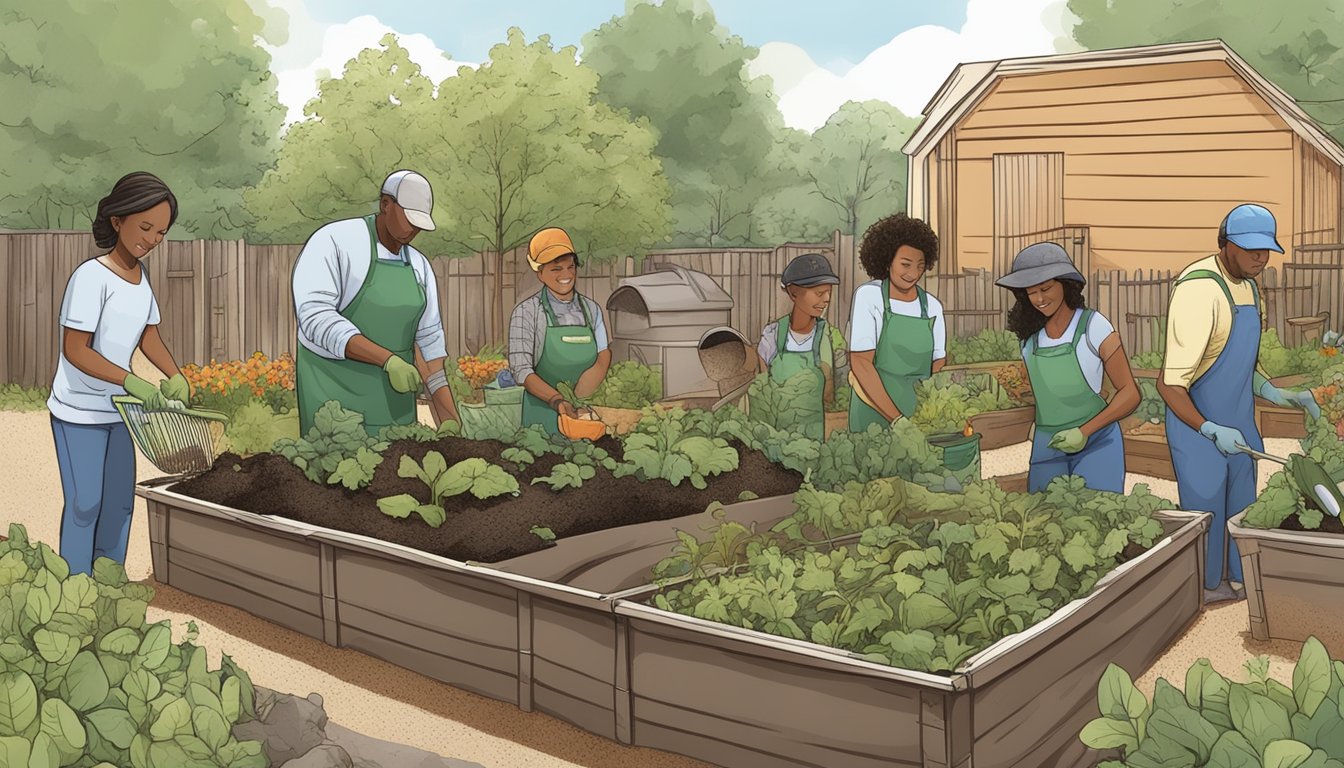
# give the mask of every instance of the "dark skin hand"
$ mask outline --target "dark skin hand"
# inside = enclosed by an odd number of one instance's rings
[[[832,299],[833,285],[823,285],[808,287],[789,285],[784,289],[793,304],[789,327],[795,333],[804,336],[812,331],[818,319],[823,317]],[[825,376],[823,395],[824,401],[829,403],[834,401],[834,380],[831,361],[823,361],[822,369]],[[768,365],[757,352],[758,372],[768,371]]]
[[[1103,360],[1105,372],[1116,391],[1102,411],[1079,428],[1085,437],[1089,437],[1134,412],[1140,403],[1141,395],[1133,374],[1131,365],[1118,333],[1112,332],[1099,347],[1099,357]],[[1057,339],[1064,335],[1076,311],[1065,303],[1063,284],[1053,279],[1027,289],[1027,296],[1033,307],[1047,317],[1045,328],[1047,335]]]
[[[1219,250],[1218,256],[1220,264],[1229,276],[1236,280],[1253,279],[1263,272],[1270,255],[1270,250],[1247,251],[1230,242]],[[1157,391],[1168,406],[1179,419],[1194,430],[1198,432],[1206,420],[1190,397],[1188,389],[1184,387],[1165,384],[1165,369],[1157,382]]]
[[[111,223],[119,238],[111,251],[97,260],[122,279],[137,286],[143,278],[139,262],[160,244],[166,235],[170,225],[171,211],[169,204],[165,201],[145,211],[123,217],[111,217]],[[93,348],[93,333],[63,327],[63,348],[66,359],[79,370],[87,375],[122,386],[131,372],[110,362]],[[170,378],[182,372],[164,343],[157,325],[148,325],[143,333],[138,346],[153,365]]]
[[[562,301],[572,301],[575,295],[577,283],[577,259],[572,255],[566,255],[544,264],[537,273],[538,278],[555,299]],[[547,403],[552,403],[557,412],[572,417],[577,417],[578,411],[574,404],[565,401],[558,391],[533,372],[521,383],[528,393]],[[576,397],[585,398],[595,392],[605,378],[611,362],[611,351],[607,349],[599,352],[593,365],[581,374],[574,388]]]
[[[902,245],[897,250],[891,263],[888,278],[890,282],[889,298],[908,302],[918,299],[917,285],[927,269],[927,262],[924,254],[912,246]],[[850,366],[859,385],[876,410],[889,420],[893,421],[903,416],[886,391],[875,366],[875,350],[850,351]],[[946,365],[946,358],[940,358],[932,361],[931,371],[937,373]]]

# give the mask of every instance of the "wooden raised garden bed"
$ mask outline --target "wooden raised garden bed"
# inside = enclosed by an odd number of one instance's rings
[[[616,706],[616,690],[627,686],[618,676],[617,652],[623,642],[609,593],[647,583],[653,566],[672,551],[678,528],[697,533],[715,521],[709,513],[614,528],[561,539],[554,546],[490,566],[452,560],[376,539],[214,504],[142,483],[136,493],[147,500],[154,576],[161,583],[230,606],[335,646],[352,648],[447,683],[533,711],[541,711],[608,738],[630,743],[628,723]],[[726,519],[768,527],[793,511],[792,498],[786,495],[725,506]]]
[[[630,691],[628,707],[634,744],[688,755],[728,768],[783,768],[913,766],[924,768],[1021,768],[1092,766],[1097,760],[1077,738],[1080,728],[1095,716],[1096,682],[1110,662],[1137,673],[1152,664],[1201,611],[1206,513],[1160,513],[1169,538],[1106,576],[1089,596],[1073,602],[1039,624],[990,646],[949,677],[910,671],[865,661],[845,652],[659,610],[645,603],[657,589],[652,587],[622,595],[615,612],[628,622],[626,657]]]
[[[1332,533],[1251,528],[1242,525],[1244,511],[1228,521],[1228,529],[1239,550],[1245,582],[1251,636],[1257,640],[1288,640],[1299,642],[1315,635],[1335,655],[1344,654],[1344,611],[1340,610],[1340,602],[1344,595],[1344,536]]]
[[[1176,479],[1169,446],[1164,435],[1158,434],[1125,434],[1123,437],[1126,472],[1144,475],[1172,481]]]
[[[1035,406],[1030,405],[978,414],[969,419],[972,429],[982,435],[980,447],[983,450],[991,450],[1021,443],[1028,440],[1035,416]]]

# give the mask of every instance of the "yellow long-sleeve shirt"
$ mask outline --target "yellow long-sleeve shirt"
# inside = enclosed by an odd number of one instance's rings
[[[1192,279],[1179,284],[1173,289],[1168,311],[1163,379],[1167,385],[1188,388],[1212,366],[1224,349],[1231,333],[1234,310],[1228,304],[1226,295],[1214,279]],[[1250,280],[1233,280],[1215,254],[1190,264],[1181,274],[1181,278],[1196,270],[1214,271],[1223,277],[1237,305],[1252,304],[1255,294]],[[1258,308],[1263,324],[1264,306],[1262,297]],[[1257,362],[1256,370],[1265,375]]]

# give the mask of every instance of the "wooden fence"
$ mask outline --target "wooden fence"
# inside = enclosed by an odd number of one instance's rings
[[[271,356],[295,352],[296,332],[290,277],[300,245],[250,245],[241,241],[168,241],[146,261],[162,314],[161,333],[181,362],[238,359],[259,350]],[[828,312],[829,322],[846,329],[854,287],[868,279],[861,269],[852,237],[836,233],[828,244],[784,244],[770,249],[673,249],[600,265],[583,264],[579,290],[603,306],[621,279],[673,264],[706,273],[735,298],[729,324],[754,340],[764,324],[789,310],[778,280],[787,261],[803,252],[819,252],[830,258],[842,281]],[[59,352],[58,318],[68,275],[97,251],[88,232],[0,232],[0,381],[32,386],[49,386]],[[477,350],[484,344],[504,342],[508,314],[516,303],[539,288],[520,249],[501,260],[491,254],[432,259],[450,356]],[[1337,325],[1344,312],[1344,244],[1301,246],[1281,269],[1268,268],[1258,281],[1266,302],[1268,322],[1289,345],[1302,340],[1301,332],[1290,320],[1329,312],[1326,326]],[[1087,300],[1114,322],[1131,355],[1157,349],[1163,341],[1167,300],[1176,271],[1100,271],[1090,274]],[[924,287],[941,299],[946,311],[949,337],[968,337],[988,328],[1002,329],[1012,295],[993,284],[995,275],[985,270],[964,270],[955,274],[928,274]],[[1087,228],[1066,226],[1055,233],[1079,264],[1087,264]]]
[[[239,241],[167,241],[145,262],[162,313],[161,333],[180,363],[238,359],[259,351],[271,356],[295,352],[297,329],[290,276],[301,245],[254,245]],[[5,298],[0,314],[0,382],[34,386],[49,386],[60,353],[58,320],[66,285],[74,268],[99,253],[89,233],[62,231],[0,232],[0,295]],[[706,271],[736,299],[729,323],[754,339],[765,322],[787,312],[787,301],[777,282],[786,262],[800,253],[819,252],[831,259],[845,285],[854,285],[857,264],[852,239],[837,232],[830,243],[781,245],[775,248],[714,250],[669,250],[603,264],[583,264],[578,290],[603,306],[622,278],[650,271],[665,263]],[[540,289],[520,248],[502,260],[489,253],[463,258],[432,258],[449,354],[454,356],[505,340],[508,316],[517,302]],[[838,291],[827,319],[842,324],[848,315],[851,291]]]

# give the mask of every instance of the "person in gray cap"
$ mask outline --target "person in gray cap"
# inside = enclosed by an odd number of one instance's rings
[[[408,244],[422,231],[434,230],[432,189],[423,175],[401,169],[389,175],[382,185],[378,214],[328,223],[314,232],[303,246],[293,270],[292,285],[297,324],[296,386],[302,434],[307,435],[318,409],[331,400],[364,416],[365,428],[373,435],[384,426],[414,423],[417,419],[416,394],[427,382],[437,420],[459,420],[443,364],[447,354],[434,274],[425,256]]]
[[[1062,247],[1049,242],[1031,245],[1016,255],[1010,272],[995,282],[1013,293],[1017,301],[1008,313],[1007,326],[1018,338],[1035,400],[1035,432],[1032,443],[1028,483],[1029,492],[1043,492],[1054,478],[1066,475],[1080,475],[1090,489],[1124,493],[1125,465],[1122,434],[1118,422],[1135,411],[1141,396],[1120,337],[1106,317],[1086,306],[1082,292],[1086,282]],[[1109,402],[1100,395],[1104,373],[1117,389]]]
[[[1284,252],[1276,238],[1276,222],[1271,212],[1261,205],[1243,204],[1230,211],[1220,225],[1217,237],[1219,251],[1188,266],[1175,281],[1169,304],[1163,369],[1157,390],[1168,406],[1165,426],[1182,509],[1212,513],[1204,577],[1206,603],[1244,598],[1241,561],[1235,542],[1226,533],[1227,521],[1256,499],[1256,463],[1242,448],[1264,451],[1263,442],[1255,424],[1253,396],[1257,394],[1278,405],[1302,408],[1314,419],[1321,413],[1310,391],[1288,392],[1271,384],[1258,361],[1263,308],[1255,279],[1267,264],[1271,252]]]
[[[800,432],[814,440],[824,439],[826,406],[834,403],[836,381],[847,381],[848,361],[843,334],[834,326],[826,323],[824,315],[831,301],[833,288],[841,282],[824,256],[813,253],[796,257],[786,267],[781,276],[781,287],[793,304],[790,313],[764,326],[758,346],[759,369],[767,374],[771,386],[780,386],[797,376],[814,377],[820,397],[815,403],[795,404],[794,416]]]

